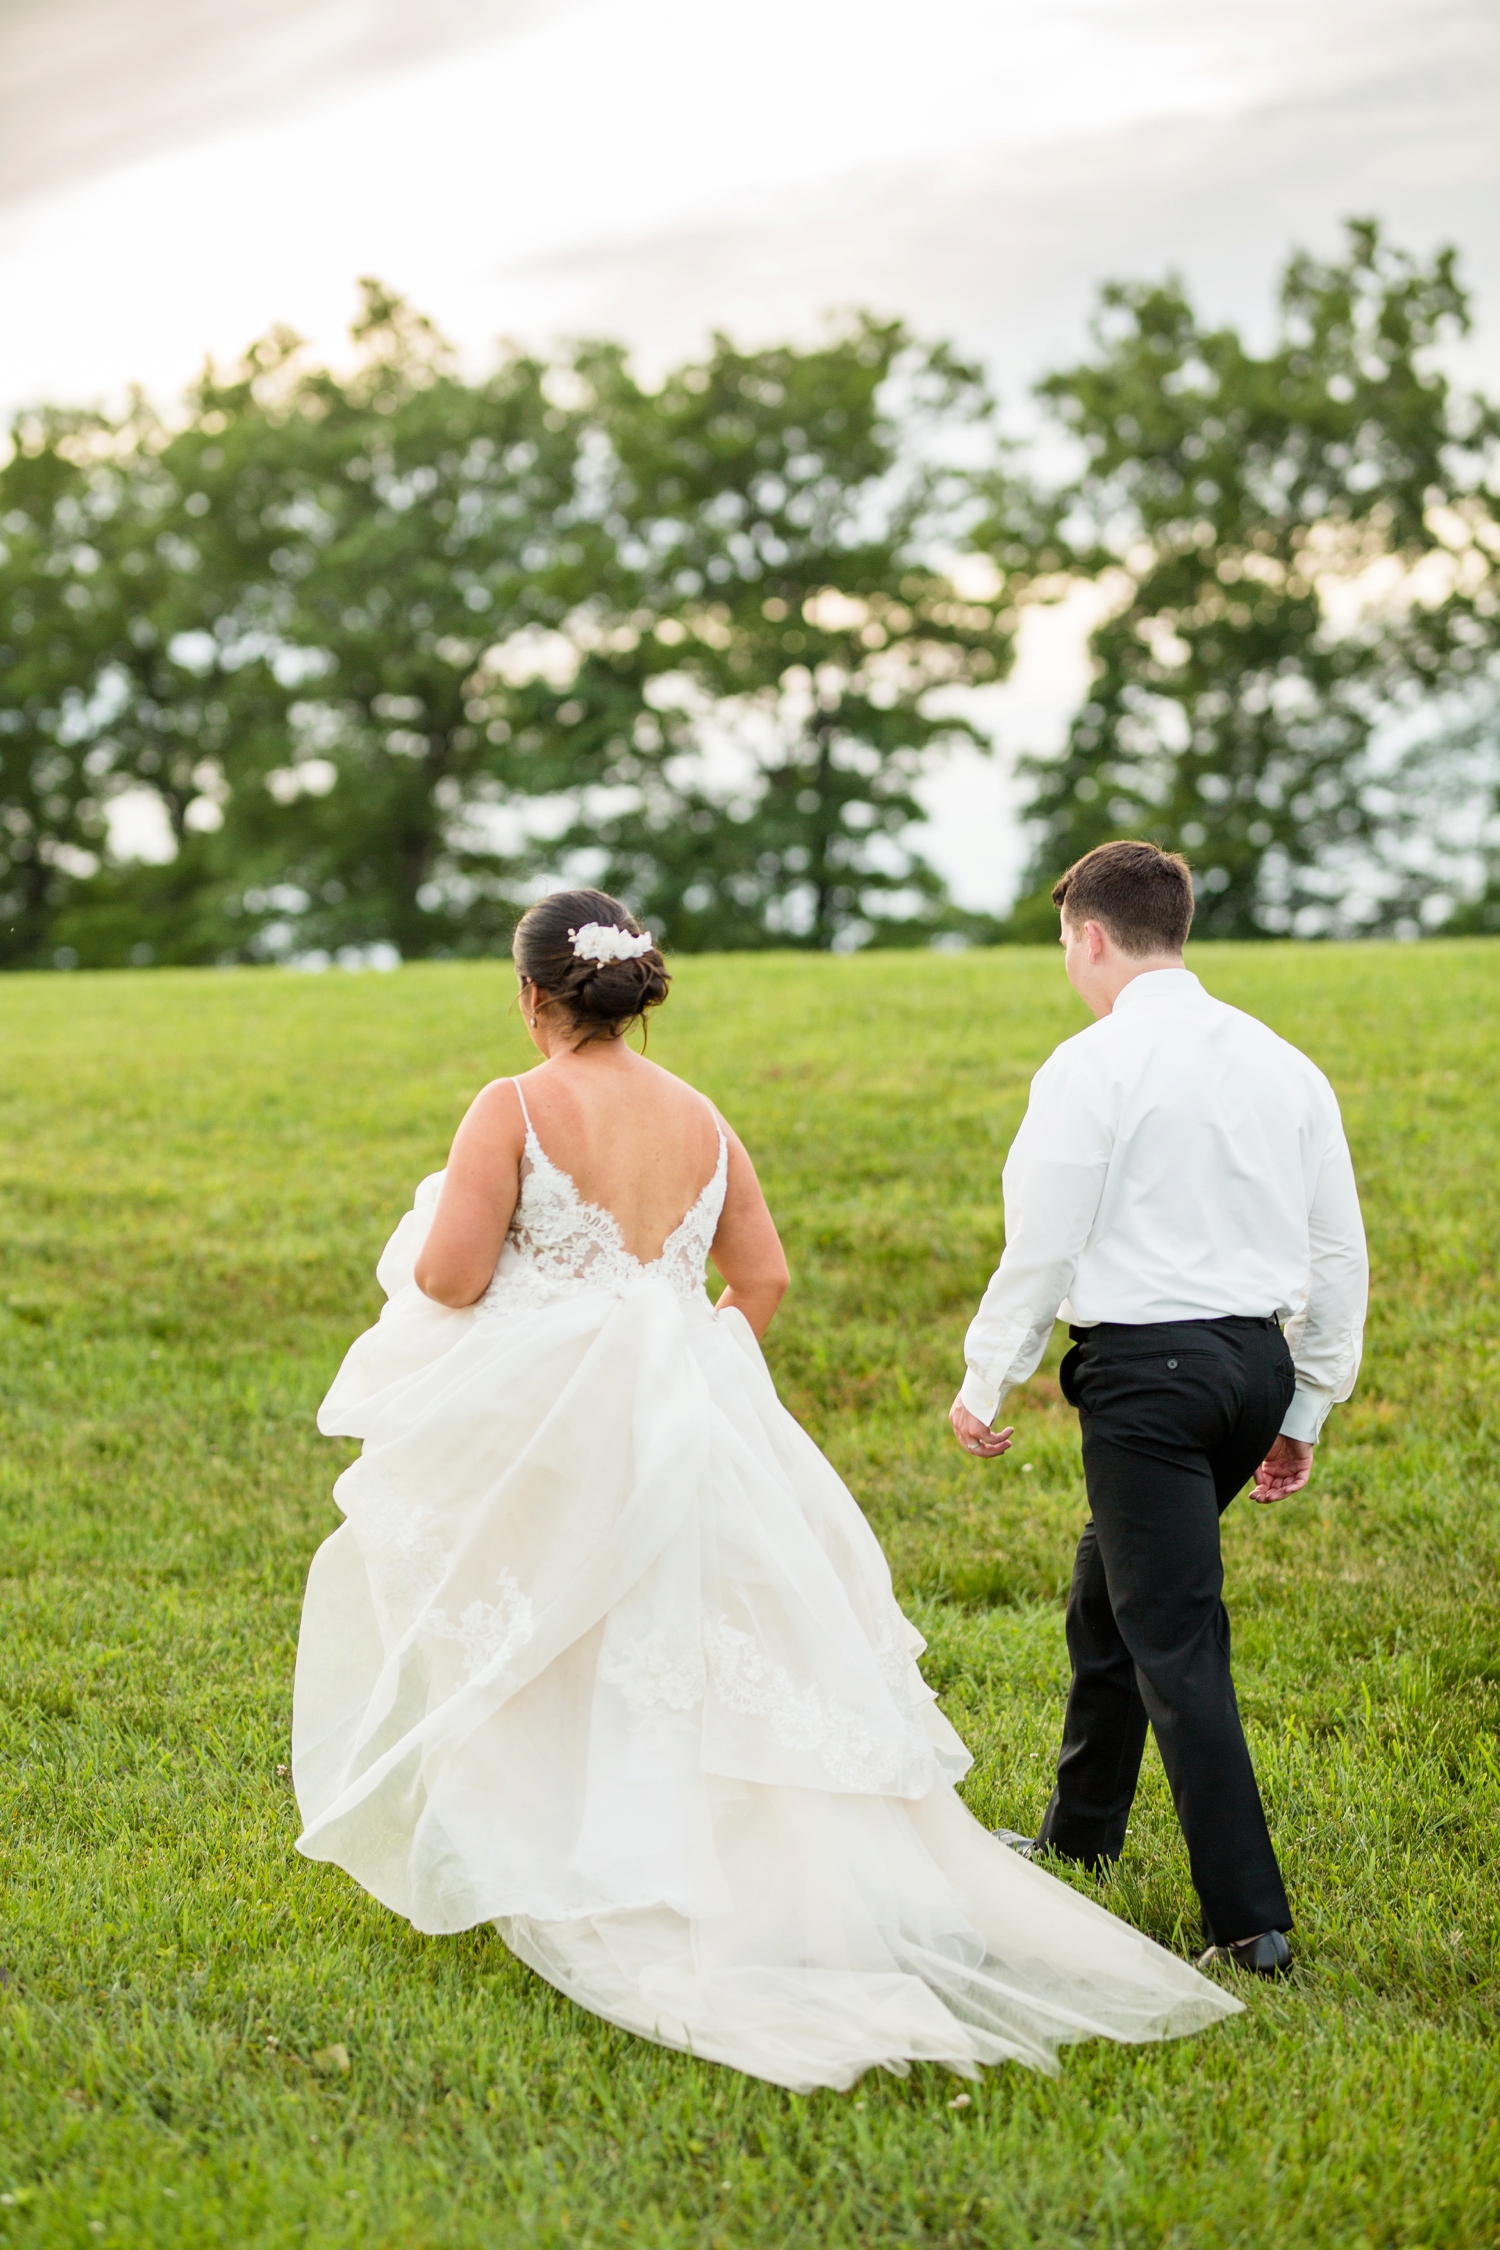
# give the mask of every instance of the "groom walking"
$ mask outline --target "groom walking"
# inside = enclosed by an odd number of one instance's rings
[[[1057,1316],[1072,1323],[1060,1382],[1080,1416],[1090,1519],[1080,1539],[1065,1620],[1072,1675],[1055,1788],[1034,1847],[1096,1867],[1120,1856],[1150,1721],[1188,1848],[1209,1954],[1267,1975],[1286,1970],[1292,1917],[1260,1801],[1231,1679],[1217,1519],[1252,1474],[1259,1503],[1276,1502],[1308,1483],[1314,1447],[1331,1404],[1349,1397],[1359,1366],[1368,1274],[1357,1193],[1336,1099],[1320,1071],[1256,1020],[1211,998],[1181,959],[1194,908],[1188,864],[1148,843],[1122,840],[1090,851],[1056,885],[1067,976],[1098,1021],[1059,1047],[1039,1072],[1004,1170],[1006,1249],[966,1338],[967,1377],[949,1418],[966,1451],[989,1459],[1007,1450],[1012,1433],[991,1429],[1006,1392],[1035,1371]]]

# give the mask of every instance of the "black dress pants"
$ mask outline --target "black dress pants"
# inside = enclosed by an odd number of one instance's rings
[[[1291,1925],[1290,1910],[1264,1816],[1231,1680],[1229,1621],[1223,1604],[1219,1516],[1270,1449],[1295,1389],[1290,1351],[1274,1319],[1239,1317],[1168,1324],[1076,1326],[1061,1372],[1064,1394],[1079,1408],[1090,1517],[1079,1544],[1065,1619],[1072,1674],[1055,1790],[1039,1838],[1064,1855],[1093,1864],[1119,1857],[1150,1721],[1188,1848],[1207,1943],[1225,1943]]]

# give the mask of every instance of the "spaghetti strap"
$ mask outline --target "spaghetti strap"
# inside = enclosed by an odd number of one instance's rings
[[[525,1098],[520,1079],[512,1078],[511,1082],[517,1094],[523,1120],[528,1138],[535,1138],[534,1130]]]

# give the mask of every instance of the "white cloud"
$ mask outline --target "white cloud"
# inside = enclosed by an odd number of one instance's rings
[[[852,170],[1024,147],[1157,115],[1207,115],[1245,101],[1265,75],[1221,28],[1141,30],[1139,8],[1098,0],[928,0],[917,35],[905,0],[759,0],[754,19],[693,0],[584,0],[584,4],[469,53],[448,56],[328,101],[308,114],[174,149],[13,212],[0,225],[0,290],[27,315],[12,331],[4,381],[12,397],[103,393],[134,377],[158,389],[182,382],[206,350],[227,355],[276,319],[331,343],[349,309],[353,276],[372,270],[414,294],[473,343],[544,310],[516,269],[607,240],[621,245],[664,229],[733,219],[766,195],[803,194],[814,229],[822,190]]]

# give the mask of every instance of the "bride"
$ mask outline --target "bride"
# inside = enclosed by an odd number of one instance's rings
[[[389,1303],[350,1351],[318,1417],[323,1431],[364,1440],[336,1489],[346,1519],[313,1559],[296,1670],[293,1757],[305,1855],[334,1863],[426,1933],[493,1922],[518,1956],[571,1999],[630,2031],[802,2091],[926,2059],[966,2075],[1005,2058],[1052,2069],[1059,2044],[1094,2036],[1140,2042],[1197,2030],[1241,2005],[1187,1965],[981,1830],[954,1792],[971,1761],[914,1663],[924,1644],[896,1607],[886,1562],[852,1495],[777,1397],[758,1344],[787,1285],[787,1267],[749,1155],[704,1096],[628,1048],[620,1034],[668,993],[662,955],[615,899],[576,889],[530,908],[514,940],[522,1008],[542,1065],[482,1090],[459,1128],[446,1171],[423,1182],[377,1268]],[[703,1285],[709,1257],[727,1284],[715,1309]]]

